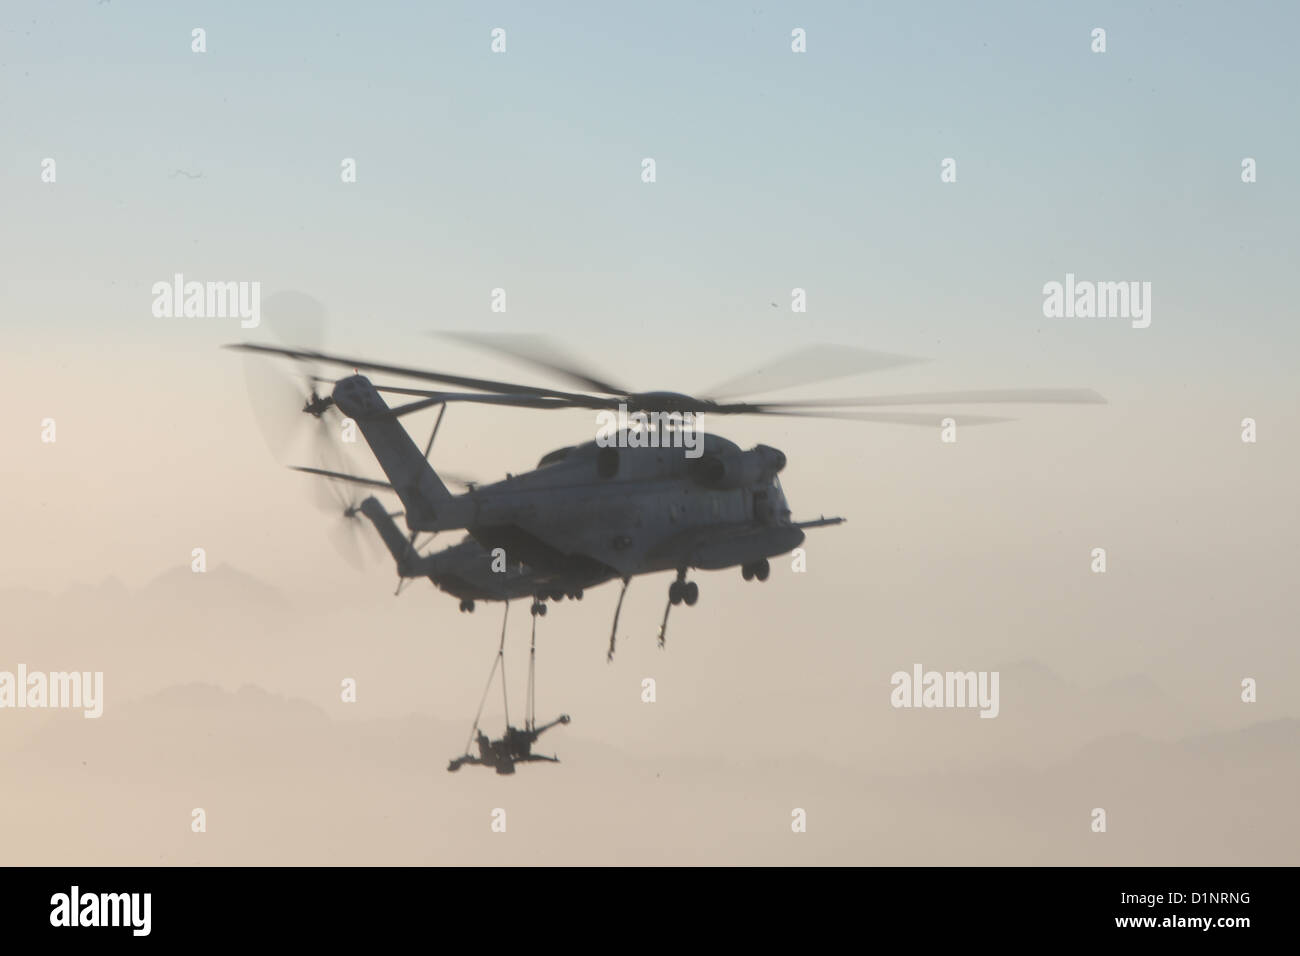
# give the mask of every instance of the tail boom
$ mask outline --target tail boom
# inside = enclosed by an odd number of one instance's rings
[[[342,412],[356,423],[404,506],[407,525],[413,530],[441,530],[467,527],[473,504],[464,496],[456,497],[448,490],[372,383],[365,376],[355,375],[338,381],[333,391],[334,402]]]

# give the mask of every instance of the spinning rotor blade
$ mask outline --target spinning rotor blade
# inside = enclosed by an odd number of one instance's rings
[[[505,395],[470,393],[419,392],[415,390],[406,390],[402,393],[425,394],[428,398],[391,408],[389,414],[394,417],[399,417],[449,402],[464,402],[538,409],[592,408],[617,408],[618,399],[596,399],[580,404],[561,399],[519,395]],[[387,386],[376,387],[382,392],[394,390]]]
[[[844,420],[909,423],[908,413],[869,415],[847,411],[852,408],[904,405],[986,404],[1017,403],[1104,404],[1106,400],[1094,391],[1083,389],[1026,389],[933,393],[805,400],[785,402],[719,403],[677,395],[664,397],[662,410],[724,415],[750,415],[834,418]],[[572,408],[576,406],[563,400],[504,395],[428,392],[412,389],[391,389],[386,386],[378,386],[379,391],[395,391],[401,394],[424,394],[430,396],[422,400],[393,408],[390,414],[400,417],[443,402],[458,401],[543,409]],[[962,420],[971,424],[1012,421],[1008,418],[965,415]],[[654,396],[629,396],[626,400],[648,409],[654,404]],[[916,423],[931,423],[931,414],[916,415]],[[614,408],[620,399],[612,399],[607,407]]]
[[[582,367],[580,362],[572,357],[556,344],[543,336],[498,333],[492,334],[469,332],[435,332],[436,335],[509,357],[537,368],[554,373],[586,389],[608,395],[627,395],[630,390],[597,377]]]
[[[556,409],[580,407],[585,408],[617,408],[617,399],[607,399],[592,397],[580,404],[565,399],[511,394],[494,394],[478,392],[449,392],[381,384],[374,384],[375,389],[380,393],[422,397],[429,400],[396,407],[391,410],[394,415],[400,416],[444,403],[461,402],[502,405],[527,408]],[[333,379],[318,377],[314,381],[333,385]]]
[[[363,570],[377,563],[379,557],[377,537],[360,513],[344,513],[341,519],[327,532],[331,543],[349,565],[358,570]]]
[[[226,347],[241,351],[284,356],[300,361],[329,363],[459,386],[472,392],[446,392],[400,386],[376,385],[377,390],[418,399],[390,409],[394,418],[453,401],[536,409],[614,409],[624,402],[634,411],[692,412],[705,414],[801,417],[931,426],[950,414],[905,412],[863,413],[851,409],[909,405],[1028,404],[1104,404],[1106,399],[1089,389],[996,389],[781,401],[719,401],[664,391],[629,393],[587,372],[542,338],[533,336],[495,336],[476,333],[440,333],[450,338],[504,354],[584,384],[605,394],[591,395],[376,363],[309,350],[244,343]],[[841,347],[821,345],[796,350],[776,359],[761,368],[723,383],[711,392],[720,396],[781,389],[924,361],[907,356]],[[995,416],[961,415],[962,423],[981,424],[1013,420]]]
[[[328,314],[323,304],[313,297],[304,293],[293,291],[276,292],[268,297],[262,305],[261,310],[266,325],[274,336],[285,346],[310,349],[316,351],[325,348],[328,320]],[[309,366],[306,377],[308,383],[304,393],[305,397],[315,396],[315,370]]]
[[[1017,403],[1032,404],[1107,404],[1106,399],[1095,391],[1088,389],[1000,389],[871,396],[839,399],[821,399],[780,402],[759,402],[747,407],[768,411],[780,409],[887,406],[892,405],[1001,404]]]
[[[329,514],[341,514],[356,503],[351,500],[351,493],[335,480],[311,482],[313,501],[319,509]],[[322,431],[318,433],[314,451],[315,457],[322,467],[310,469],[313,473],[330,477],[346,473],[347,461],[341,449],[332,444],[328,431]]]
[[[280,355],[301,361],[333,364],[371,372],[377,372],[431,381],[480,391],[514,395],[559,398],[575,403],[579,407],[602,407],[605,400],[586,395],[524,385],[463,376],[457,376],[433,371],[376,363],[348,357],[337,356],[309,350],[276,347],[254,343],[236,343],[225,347],[235,350]]]
[[[815,345],[784,354],[747,373],[731,378],[705,393],[712,397],[732,397],[777,390],[921,362],[926,360],[907,356],[829,345]]]
[[[302,435],[312,430],[319,433],[312,439],[319,444],[322,427],[308,428],[323,424],[331,403],[320,400],[315,387],[316,376],[309,372],[303,382],[296,381],[263,356],[245,355],[245,376],[258,425],[273,454],[282,461],[293,452]],[[316,345],[324,339],[327,316],[324,306],[312,297],[298,292],[279,292],[268,297],[262,307],[266,327],[283,340]],[[302,413],[307,406],[312,406],[313,414],[305,419]]]
[[[269,449],[277,459],[282,459],[301,436],[305,427],[301,409],[305,399],[297,382],[268,359],[255,356],[244,356],[245,380],[256,423]]]
[[[889,425],[926,425],[931,428],[939,428],[945,418],[956,420],[958,425],[991,425],[1003,421],[1016,421],[991,415],[969,415],[947,414],[943,412],[903,411],[858,412],[814,411],[761,411],[758,415],[778,415],[782,418],[803,419],[834,419],[838,421],[875,421]]]
[[[325,478],[312,482],[313,500],[322,510],[335,517],[335,522],[328,534],[331,543],[348,563],[359,570],[370,564],[374,564],[380,555],[378,542],[359,510],[361,494],[353,494],[343,482],[356,482],[387,487],[386,483],[356,478],[344,471],[327,468],[315,468],[300,466],[294,469]],[[340,449],[326,444],[320,449],[323,463],[346,467],[346,460]]]

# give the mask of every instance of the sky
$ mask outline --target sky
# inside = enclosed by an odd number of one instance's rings
[[[1294,792],[1296,509],[1295,293],[1297,10],[1288,4],[583,4],[488,4],[9,3],[0,17],[0,314],[5,333],[0,584],[26,662],[100,660],[112,687],[151,721],[177,716],[189,688],[220,712],[248,685],[284,703],[265,712],[267,734],[308,706],[345,725],[424,719],[464,729],[496,645],[499,608],[469,615],[419,581],[394,602],[391,564],[356,571],[335,553],[307,480],[284,469],[304,448],[266,448],[240,358],[220,345],[274,339],[231,318],[156,318],[151,287],[176,275],[309,293],[328,306],[330,348],[449,372],[563,386],[541,374],[430,335],[464,329],[545,334],[630,388],[699,392],[791,349],[821,343],[919,356],[921,363],[789,392],[789,397],[1012,387],[1096,388],[1107,406],[1016,408],[1011,423],[964,428],[950,445],[933,429],[776,419],[708,423],[746,448],[762,441],[788,454],[782,482],[798,519],[843,514],[847,525],[810,532],[806,575],[779,561],[763,586],[726,572],[699,574],[701,605],[674,611],[666,650],[653,647],[669,577],[633,582],[615,664],[603,660],[616,591],[606,586],[547,616],[556,649],[543,663],[591,759],[686,761],[675,813],[687,814],[713,760],[788,760],[823,793],[872,793],[866,773],[945,774],[972,754],[1039,773],[1119,734],[1159,740],[1194,790],[1218,770],[1187,755],[1215,734],[1258,734],[1267,753],[1252,773],[1289,759],[1279,794],[1227,793],[1225,818]],[[490,481],[595,433],[590,415],[453,407],[431,455],[435,467]],[[914,664],[1004,671],[1002,717],[960,725],[888,706],[889,674]],[[1152,322],[1044,317],[1042,287],[1066,277],[1152,283]],[[916,828],[989,825],[982,803],[927,811],[903,782],[888,797]],[[768,847],[757,860],[868,863],[878,832],[849,825],[852,839],[802,858]],[[983,863],[1023,859],[1030,841],[1012,832],[972,850]],[[193,547],[206,549],[220,601],[187,580]],[[340,708],[337,681],[352,672],[383,688]],[[112,706],[120,745],[133,753],[152,739]],[[1123,858],[1159,862],[1181,842],[1174,830]],[[90,746],[81,725],[61,723],[51,753]],[[340,758],[327,730],[304,780]],[[7,715],[6,740],[31,748],[35,727]],[[1238,700],[1242,677],[1270,679],[1256,705]],[[640,679],[654,674],[664,691],[654,709],[640,703]],[[1103,860],[1062,836],[1060,861]],[[741,838],[709,861],[755,860]],[[1294,850],[1300,830],[1279,820],[1273,844]],[[1094,547],[1108,549],[1106,575],[1089,570]],[[1100,750],[1098,779],[1125,776]],[[526,641],[526,615],[515,609],[512,639]],[[507,290],[507,312],[490,311],[494,288]],[[191,52],[192,29],[206,30],[206,53]],[[807,53],[791,52],[793,29],[806,30]],[[51,776],[29,795],[66,793]],[[726,780],[744,793],[771,776]],[[1246,417],[1257,421],[1258,442],[1240,440]],[[492,53],[492,29],[506,30],[506,52]],[[253,839],[228,858],[259,860]],[[407,420],[422,439],[433,413]]]

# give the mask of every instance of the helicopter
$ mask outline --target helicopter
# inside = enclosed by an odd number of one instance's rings
[[[550,346],[539,350],[536,340],[455,333],[462,342],[500,352],[578,383],[585,391],[569,391],[376,362],[309,349],[240,342],[228,348],[289,358],[299,362],[350,367],[354,373],[336,380],[312,375],[312,390],[302,410],[318,418],[333,407],[355,423],[404,508],[405,523],[412,534],[463,529],[489,553],[498,549],[537,572],[591,582],[620,578],[622,583],[609,646],[612,657],[619,612],[632,577],[674,571],[658,639],[663,647],[669,611],[674,605],[698,603],[699,587],[688,571],[738,567],[745,580],[766,581],[771,559],[803,544],[806,530],[840,524],[841,517],[795,520],[778,477],[788,463],[784,452],[761,443],[748,450],[713,432],[697,435],[694,443],[673,440],[673,430],[697,426],[698,416],[751,415],[838,419],[938,427],[945,414],[854,410],[881,406],[1013,403],[1105,403],[1105,399],[1088,389],[1022,389],[869,396],[862,398],[742,401],[727,397],[780,388],[913,362],[909,357],[831,346],[806,348],[770,363],[756,375],[732,379],[703,399],[672,391],[631,391],[588,372]],[[533,470],[454,495],[427,459],[438,425],[422,453],[402,424],[402,417],[429,408],[459,402],[539,410],[584,409],[606,413],[660,416],[659,441],[634,427],[603,438],[560,448],[543,456]],[[364,372],[450,385],[467,391],[445,391],[373,382]],[[962,415],[963,425],[1007,421],[999,417]],[[376,483],[339,472],[317,470],[332,478]],[[414,400],[390,407],[385,393]],[[316,383],[332,383],[329,395],[317,394]]]

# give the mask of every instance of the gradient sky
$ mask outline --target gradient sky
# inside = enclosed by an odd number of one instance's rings
[[[250,426],[238,359],[215,347],[247,336],[233,319],[154,319],[149,286],[176,273],[310,292],[331,307],[335,348],[530,379],[537,376],[428,339],[427,330],[468,327],[550,333],[633,388],[702,389],[789,347],[822,340],[924,356],[930,363],[834,386],[837,394],[973,387],[1094,386],[1111,399],[1107,430],[1122,418],[1136,442],[1178,422],[1231,439],[1242,416],[1267,417],[1266,436],[1295,428],[1294,224],[1297,219],[1295,7],[1181,4],[1176,13],[1127,5],[875,6],[566,6],[558,13],[519,4],[438,4],[379,14],[347,4],[114,4],[9,4],[0,40],[1,304],[13,448],[29,450],[40,419],[53,414],[68,435],[91,408],[118,425],[79,429],[85,434],[150,437],[149,456],[237,431],[225,453],[242,450]],[[458,409],[445,436],[451,452],[478,425],[501,435],[504,448],[479,441],[457,469],[491,477],[592,431],[580,412],[547,419]],[[1139,332],[1120,320],[1044,320],[1040,288],[1065,275],[1153,282],[1153,325]],[[779,439],[846,453],[920,441],[885,430],[728,421],[739,441]],[[125,451],[92,470],[125,469],[147,483],[163,465]],[[21,494],[49,483],[32,470],[11,477]],[[508,291],[508,314],[488,312],[490,288]],[[808,30],[809,53],[789,53],[789,30]],[[1261,181],[1241,184],[1239,161],[1255,156]],[[508,53],[489,53],[489,30],[508,29]],[[342,157],[358,159],[359,183],[339,182]],[[792,287],[808,289],[809,312],[789,313]],[[641,157],[657,158],[658,183],[639,182]],[[939,161],[957,158],[958,183],[939,183]],[[207,29],[208,53],[190,53],[189,29]],[[1089,52],[1094,25],[1108,29],[1108,53]],[[44,156],[57,159],[58,183],[39,182]],[[848,508],[804,495],[805,510]]]
[[[261,279],[265,288],[306,288],[333,307],[354,342],[381,345],[385,336],[485,321],[487,290],[500,284],[511,293],[510,328],[553,328],[601,353],[625,352],[651,328],[665,342],[645,352],[648,370],[681,360],[692,371],[723,346],[744,363],[793,338],[852,342],[976,361],[998,374],[1048,357],[1060,370],[1127,375],[1281,372],[1280,348],[1295,349],[1291,283],[1296,193],[1296,8],[1281,3],[1134,8],[1130,5],[817,5],[631,5],[429,4],[380,15],[352,4],[10,4],[0,44],[5,291],[10,316],[59,295],[74,311],[58,327],[75,338],[174,340],[200,331],[156,322],[140,305],[140,287],[172,273]],[[1154,282],[1156,319],[1144,336],[1041,321],[1041,284],[1066,273]],[[786,308],[791,286],[809,289],[810,313],[793,319]],[[52,323],[13,319],[22,338],[49,341]],[[1258,159],[1260,182],[1245,187],[1238,178],[1243,155]],[[940,188],[937,164],[957,158],[958,184]],[[340,184],[339,161],[356,157],[360,182]],[[508,29],[508,53],[489,53],[491,27]],[[808,54],[788,51],[793,25],[808,30]],[[44,156],[60,164],[55,188],[38,181]],[[208,53],[190,53],[189,29],[207,29]],[[657,159],[658,183],[639,182],[641,157]],[[1089,30],[1108,29],[1108,53],[1090,52]],[[1224,353],[1247,328],[1250,347]]]

